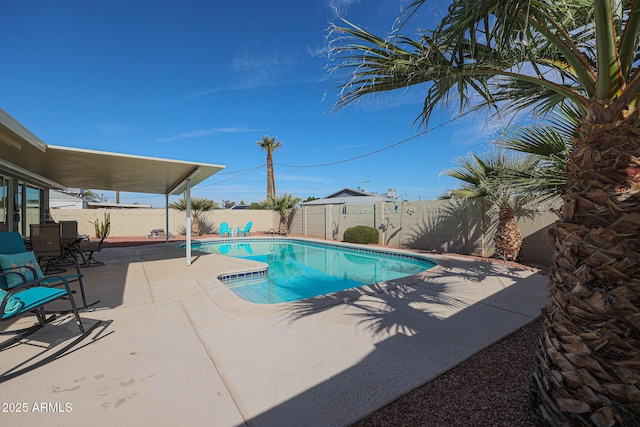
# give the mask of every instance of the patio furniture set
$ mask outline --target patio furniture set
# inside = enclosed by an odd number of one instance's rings
[[[243,227],[230,227],[227,222],[221,222],[219,229],[219,233],[220,237],[227,235],[228,237],[247,236],[251,236],[250,230],[251,230],[253,224],[251,220]]]
[[[81,267],[104,265],[92,256],[101,249],[104,237],[100,241],[97,248],[84,250],[81,245],[89,237],[77,234],[77,221],[63,221],[59,223],[31,224],[29,238],[24,239],[18,232],[0,232],[0,321],[8,321],[28,312],[35,313],[38,323],[29,328],[17,330],[12,338],[0,343],[0,350],[7,348],[54,319],[56,314],[73,313],[81,334],[85,332],[73,295],[75,291],[71,289],[70,283],[77,282],[81,294],[82,304],[81,309],[87,309],[100,301],[88,303],[85,292]],[[70,309],[61,311],[45,311],[45,305],[60,299],[69,300]],[[47,318],[47,312],[54,315]],[[67,271],[66,267],[71,267],[71,272]]]

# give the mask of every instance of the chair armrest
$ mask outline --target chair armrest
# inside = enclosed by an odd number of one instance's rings
[[[69,294],[71,294],[71,290],[68,283],[67,279],[61,276],[54,276],[44,277],[34,280],[30,281],[26,281],[26,278],[21,273],[15,272],[9,272],[5,273],[0,273],[1,275],[10,274],[18,274],[23,277],[24,283],[14,286],[8,289],[4,289],[8,296],[10,296],[32,287],[41,286],[46,286],[50,285],[50,280],[56,280],[61,281],[64,286]]]
[[[27,282],[26,276],[22,273],[19,270],[19,267],[15,267],[10,269],[6,269],[1,272],[0,271],[0,276],[7,276],[11,274],[15,274],[20,276],[23,282],[23,284]],[[10,288],[12,289],[16,287],[18,287],[17,286]],[[36,277],[35,272],[34,273],[34,277]],[[14,270],[18,270],[19,271],[12,271]],[[10,289],[6,289],[7,291]]]

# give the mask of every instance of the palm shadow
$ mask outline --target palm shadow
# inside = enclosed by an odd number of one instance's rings
[[[249,419],[251,425],[303,425],[311,420],[319,425],[337,425],[352,422],[456,365],[469,356],[536,318],[546,299],[546,290],[540,277],[521,276],[507,267],[470,259],[458,258],[447,264],[446,258],[437,271],[421,273],[417,275],[290,303],[285,315],[291,321],[301,321],[310,316],[321,316],[332,309],[341,316],[355,319],[358,330],[371,337],[373,344],[371,351],[344,370],[279,404]],[[476,292],[482,287],[491,287],[490,292]]]
[[[439,206],[431,208],[427,215],[423,215],[418,225],[408,230],[409,248],[419,248],[430,251],[466,254],[478,254],[483,253],[483,236],[495,230],[496,224],[490,223],[484,204],[481,200],[450,200],[442,202]]]

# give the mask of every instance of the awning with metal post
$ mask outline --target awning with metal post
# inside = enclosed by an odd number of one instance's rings
[[[0,109],[0,173],[8,173],[45,188],[75,188],[165,195],[166,228],[167,242],[169,234],[168,199],[169,195],[178,195],[184,193],[188,197],[187,230],[191,229],[190,200],[190,190],[201,182],[223,169],[224,165],[166,159],[49,145],[39,139],[7,113]],[[187,234],[189,241],[191,236]]]
[[[191,202],[191,181],[192,177],[200,172],[200,168],[196,167],[188,174],[182,182],[176,184],[176,188],[182,188],[184,185],[184,196],[186,208],[186,231],[185,229],[186,237],[186,265],[189,266],[191,265],[191,241],[192,225]],[[172,190],[175,192],[175,189]]]
[[[192,226],[191,203],[191,196],[190,179],[187,179],[185,185],[185,192],[186,214],[186,265],[191,265],[191,238]]]

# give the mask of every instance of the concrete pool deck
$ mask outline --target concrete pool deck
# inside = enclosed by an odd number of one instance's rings
[[[80,312],[85,326],[98,325],[77,343],[78,329],[69,315],[62,316],[20,343],[0,352],[0,374],[5,381],[0,384],[0,424],[27,426],[51,425],[106,426],[118,425],[313,426],[340,426],[350,424],[431,379],[534,320],[547,301],[546,277],[530,271],[466,258],[429,255],[441,265],[412,278],[299,302],[265,306],[242,301],[216,279],[218,274],[246,269],[250,262],[218,255],[193,253],[192,266],[185,266],[184,250],[174,243],[106,249],[95,255],[107,265],[83,269],[89,301],[101,300],[90,310]],[[63,352],[51,361],[7,380],[14,373],[58,352]],[[0,328],[11,329],[34,323],[30,316],[15,322],[1,322]]]

